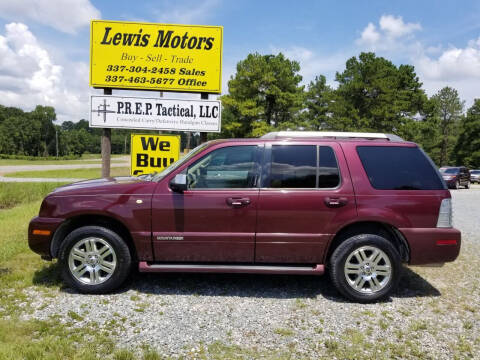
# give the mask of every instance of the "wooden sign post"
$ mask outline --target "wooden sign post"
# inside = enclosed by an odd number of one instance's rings
[[[102,165],[102,169],[101,174],[102,178],[110,177],[111,150],[111,128],[103,128],[103,131],[101,139],[101,147]],[[104,88],[104,95],[112,95],[112,89],[108,88]],[[103,109],[105,112],[105,116],[107,110],[105,104],[105,109]]]

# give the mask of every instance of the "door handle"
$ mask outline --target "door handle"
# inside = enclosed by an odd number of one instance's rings
[[[248,198],[227,198],[226,201],[229,206],[234,207],[240,207],[245,206],[250,204],[250,199]]]
[[[348,199],[345,197],[338,197],[340,198],[332,197],[326,197],[324,200],[325,203],[327,207],[336,208],[344,206],[348,203]]]

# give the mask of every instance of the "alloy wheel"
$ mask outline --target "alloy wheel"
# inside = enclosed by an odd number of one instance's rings
[[[68,263],[70,272],[77,281],[87,285],[96,285],[106,282],[113,274],[117,266],[117,256],[112,246],[104,239],[96,237],[88,237],[77,242],[71,249],[69,253]]]
[[[348,284],[357,292],[365,294],[371,294],[376,293],[386,287],[392,277],[392,264],[385,252],[378,248],[373,246],[363,246],[350,253],[346,260],[344,267],[344,273]]]

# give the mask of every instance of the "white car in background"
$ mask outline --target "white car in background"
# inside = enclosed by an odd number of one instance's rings
[[[476,169],[478,170],[470,170],[470,182],[473,183],[480,183],[480,170]]]

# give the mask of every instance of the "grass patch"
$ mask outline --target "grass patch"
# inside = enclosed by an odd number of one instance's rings
[[[30,309],[20,304],[28,304],[29,300],[23,290],[28,287],[35,286],[36,290],[45,293],[45,298],[52,295],[51,287],[57,288],[61,285],[57,263],[43,262],[39,256],[29,250],[27,242],[27,228],[30,218],[38,213],[40,201],[11,208],[0,212],[0,221],[2,228],[0,235],[0,359],[4,360],[25,359],[29,360],[58,359],[84,359],[88,360],[101,359],[115,359],[137,359],[135,353],[122,349],[117,349],[111,337],[107,332],[99,331],[95,324],[88,324],[80,328],[74,327],[70,324],[61,322],[57,315],[48,320],[20,320],[19,316]],[[149,359],[155,359],[162,358],[153,349],[145,349],[140,358]],[[70,310],[65,320],[84,321],[84,317]]]
[[[25,296],[22,291],[25,287],[35,285],[46,291],[52,286],[58,286],[60,282],[58,267],[55,263],[46,263],[37,255],[30,250],[27,243],[27,229],[30,219],[38,213],[40,202],[28,203],[11,209],[0,211],[0,221],[2,228],[0,236],[0,318],[7,316],[15,316],[20,303],[25,300]]]
[[[28,204],[24,204],[11,209],[5,210],[0,212],[0,222],[2,225],[2,230],[0,233],[0,264],[4,265],[9,262],[17,255],[30,252],[27,243],[27,232],[28,224],[31,218],[38,214],[40,202],[36,202]],[[9,276],[13,273],[9,271],[2,275],[2,277]]]
[[[84,318],[80,315],[73,311],[69,311],[68,314],[68,315],[72,320],[79,321],[79,322],[84,320]]]
[[[46,321],[12,321],[0,320],[0,359],[5,360],[28,359],[26,360],[75,359],[91,360],[104,359],[127,360],[143,359],[154,360],[164,358],[150,348],[145,348],[142,355],[138,357],[131,350],[117,348],[108,334],[99,331],[94,325],[81,328],[70,327],[66,324],[62,324],[57,318]]]
[[[57,170],[35,171],[24,171],[5,174],[5,177],[28,178],[77,178],[86,179],[101,178],[101,168],[89,168],[87,169],[61,169]],[[111,167],[111,176],[128,176],[130,172],[130,167]]]
[[[102,159],[80,160],[82,159],[68,160],[33,160],[11,159],[0,159],[0,166],[6,166],[29,165],[60,165],[83,164],[100,164]]]
[[[101,163],[101,154],[83,154],[81,158],[73,157],[66,157],[58,159],[54,157],[50,157],[46,158],[44,157],[12,156],[8,156],[2,155],[6,158],[1,158],[2,156],[0,153],[0,166],[28,165],[54,165],[77,164],[88,164]],[[122,154],[111,154],[112,162],[117,162],[121,161],[118,157],[129,156]]]
[[[260,351],[256,349],[250,349],[234,345],[228,345],[218,341],[206,346],[202,345],[198,352],[188,354],[181,359],[199,359],[203,360],[210,359],[214,360],[235,359],[249,359],[280,360],[289,360],[294,359],[298,360],[305,359],[305,356],[288,352],[270,351]]]
[[[342,335],[340,340],[328,339],[324,341],[323,345],[329,358],[346,359],[352,360],[389,359],[398,359],[402,358],[415,359],[431,359],[430,355],[420,350],[417,343],[410,341],[391,342],[386,339],[371,341],[367,340],[363,332],[357,329],[346,329]]]
[[[294,335],[294,331],[292,329],[284,328],[278,328],[274,330],[274,333],[283,336],[292,336]]]
[[[54,189],[62,185],[62,183],[8,183],[0,182],[0,209],[7,209],[19,205],[43,199],[44,197]]]

